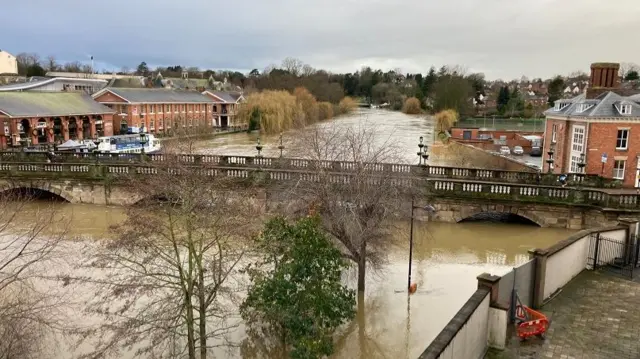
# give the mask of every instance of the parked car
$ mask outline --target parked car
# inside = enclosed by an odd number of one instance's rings
[[[501,146],[499,151],[501,155],[510,155],[511,153],[511,152],[508,146]]]
[[[513,154],[518,155],[523,155],[524,153],[524,151],[522,147],[520,146],[515,146],[513,149]]]
[[[535,146],[533,147],[532,148],[530,154],[532,156],[538,157],[542,156],[542,151],[541,147]]]

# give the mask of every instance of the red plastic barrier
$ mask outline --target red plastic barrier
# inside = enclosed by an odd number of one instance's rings
[[[545,333],[549,326],[549,321],[547,317],[543,314],[523,305],[516,308],[516,312],[522,313],[523,310],[526,314],[525,315],[528,320],[526,320],[519,324],[517,328],[517,336],[523,340],[531,336],[541,336]]]

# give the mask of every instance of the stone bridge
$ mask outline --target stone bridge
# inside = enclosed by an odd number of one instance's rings
[[[415,166],[403,164],[372,164],[371,173],[392,174],[397,185],[424,188],[425,197],[417,201],[431,204],[437,209],[432,218],[443,221],[458,222],[481,213],[504,213],[517,215],[544,227],[558,227],[575,229],[598,226],[616,222],[619,217],[640,217],[640,194],[586,186],[591,179],[580,177],[576,186],[561,187],[536,177],[536,173],[433,166]],[[53,193],[72,203],[127,205],[141,200],[141,196],[118,184],[118,177],[133,175],[147,176],[157,173],[159,163],[167,160],[167,155],[147,155],[144,159],[127,156],[99,156],[84,154],[73,154],[57,163],[46,163],[37,155],[13,154],[0,157],[0,190],[4,191],[19,188],[33,188]],[[334,183],[348,182],[353,170],[362,165],[351,162],[238,156],[213,156],[181,155],[179,160],[200,169],[205,168],[207,175],[244,179],[255,177],[260,179],[262,185],[254,189],[252,195],[268,207],[271,200],[282,187],[277,185],[291,181],[302,182],[315,180],[314,173],[321,167]]]

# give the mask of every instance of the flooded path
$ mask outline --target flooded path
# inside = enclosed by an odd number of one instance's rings
[[[570,231],[516,224],[474,222],[457,224],[430,222],[416,222],[414,228],[413,281],[418,284],[418,291],[409,298],[406,292],[408,261],[408,244],[409,222],[399,222],[397,235],[390,239],[393,243],[388,254],[388,262],[381,270],[368,272],[365,308],[352,323],[346,325],[336,338],[336,351],[332,358],[373,358],[414,359],[420,354],[476,289],[476,277],[484,271],[499,275],[528,260],[527,250],[538,247],[546,247],[569,235]],[[82,237],[86,240],[108,236],[110,226],[126,218],[123,209],[119,207],[55,203],[59,214],[70,218],[73,225],[70,235]],[[355,284],[356,272],[351,270],[347,275],[349,283]],[[220,353],[219,357],[241,358],[239,351],[234,354]],[[35,211],[41,204],[36,202],[28,205]],[[232,339],[241,340],[243,335],[240,330]]]

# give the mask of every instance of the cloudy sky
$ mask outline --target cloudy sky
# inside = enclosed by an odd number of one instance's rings
[[[640,3],[636,0],[298,0],[120,0],[98,1],[76,0],[6,0],[2,6],[3,19],[0,23],[0,48],[13,53],[36,52],[42,56],[53,55],[61,61],[85,61],[93,54],[100,67],[117,68],[124,66],[133,68],[143,60],[152,65],[169,65],[178,64],[203,68],[249,70],[279,63],[289,55],[317,67],[336,72],[352,72],[365,65],[386,69],[399,68],[407,72],[427,71],[430,66],[459,64],[474,72],[484,72],[488,78],[548,77],[578,70],[588,72],[590,62],[603,61],[640,63],[640,46],[636,43],[640,29]]]

